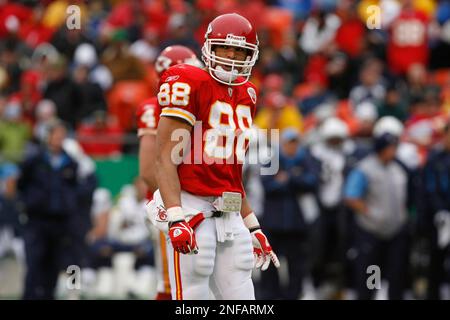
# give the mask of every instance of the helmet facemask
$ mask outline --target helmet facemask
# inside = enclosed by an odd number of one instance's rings
[[[248,81],[251,74],[252,67],[255,65],[259,53],[257,45],[246,42],[245,37],[235,36],[230,34],[224,39],[206,39],[206,40],[202,48],[202,58],[206,65],[211,76],[217,81],[224,84],[232,86],[242,85]],[[243,62],[241,61],[227,58],[219,57],[216,55],[212,48],[219,45],[222,45],[238,47],[246,49],[250,53]],[[243,77],[245,80],[238,82],[233,82],[239,77]],[[224,69],[223,66],[231,67],[229,71]]]

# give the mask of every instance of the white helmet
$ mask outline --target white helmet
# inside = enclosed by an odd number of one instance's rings
[[[332,138],[340,138],[344,139],[348,137],[349,133],[348,131],[348,127],[346,123],[340,119],[334,117],[326,119],[320,128],[320,135],[324,141],[325,140]]]
[[[74,56],[74,62],[78,65],[85,65],[90,68],[94,66],[97,62],[98,60],[96,51],[93,45],[92,45],[88,43],[83,43],[78,46],[75,51]]]
[[[354,114],[356,118],[360,121],[364,121],[371,122],[371,123],[375,122],[378,116],[378,112],[376,107],[373,103],[368,101],[364,101],[356,106],[356,109]]]
[[[348,137],[349,135],[349,130],[347,124],[343,121],[337,118],[333,117],[325,120],[323,124],[321,126],[319,130],[321,136],[323,140],[326,140],[332,138],[340,138],[344,139]]]
[[[392,116],[385,116],[381,118],[380,118],[376,123],[373,130],[373,136],[376,137],[380,136],[385,133],[389,133],[395,136],[399,137],[402,135],[404,128],[403,124],[396,118]]]

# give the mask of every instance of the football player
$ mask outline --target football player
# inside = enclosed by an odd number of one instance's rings
[[[169,273],[173,299],[210,299],[210,289],[216,299],[255,299],[251,275],[253,266],[266,270],[271,261],[279,268],[279,262],[245,196],[242,181],[242,166],[250,136],[246,134],[250,131],[255,113],[257,93],[253,84],[248,81],[258,56],[258,41],[256,32],[248,20],[234,13],[217,16],[208,26],[201,55],[207,68],[201,69],[184,64],[169,68],[160,79],[158,98],[158,104],[161,109],[161,116],[157,132],[156,176],[158,189],[154,194],[153,211],[153,223],[166,230],[169,238],[168,245],[173,253],[169,255]]]
[[[156,133],[160,112],[156,96],[146,100],[137,108],[136,113],[138,124],[138,137],[140,138],[139,153],[139,173],[146,183],[149,191],[147,197],[149,201],[153,199],[153,192],[157,189],[154,171],[155,167],[155,155],[156,151],[155,147]],[[159,76],[170,67],[180,63],[184,63],[199,67],[203,66],[192,50],[184,46],[178,45],[166,47],[156,59],[155,68]],[[165,237],[162,232],[158,232],[159,234],[155,239],[155,257],[157,273],[157,293],[156,300],[171,300],[170,285],[168,275],[166,247]]]

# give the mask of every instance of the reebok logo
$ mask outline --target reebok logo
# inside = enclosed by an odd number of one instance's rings
[[[173,235],[175,237],[179,237],[177,236],[181,235],[182,231],[179,229],[175,229]]]

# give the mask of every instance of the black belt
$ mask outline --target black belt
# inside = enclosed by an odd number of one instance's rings
[[[223,216],[224,212],[222,211],[212,211],[212,216],[210,217],[215,217],[219,218]]]

